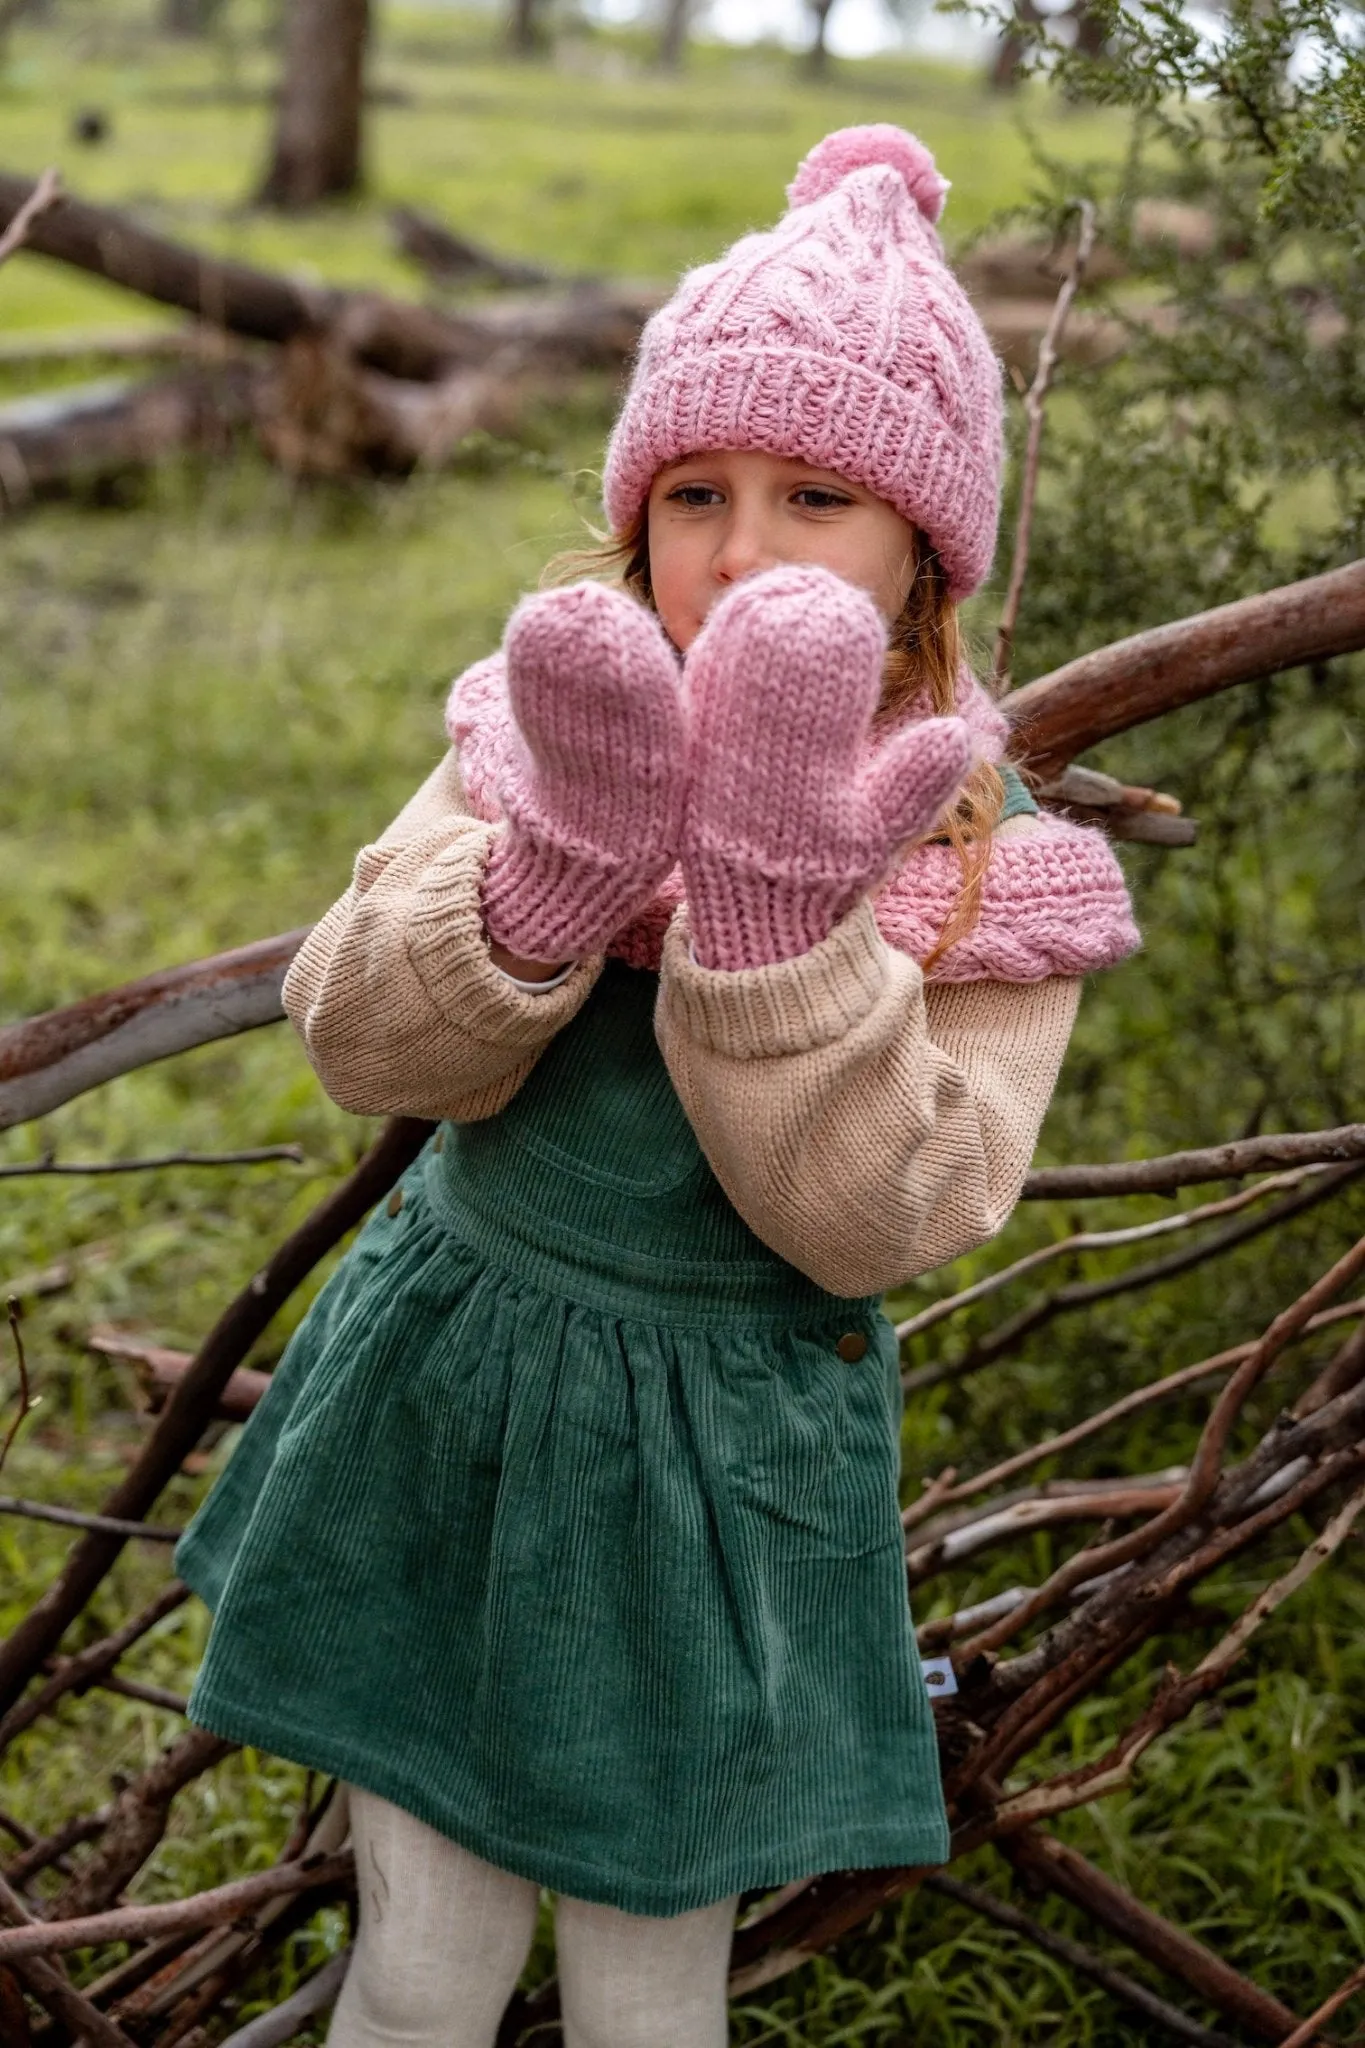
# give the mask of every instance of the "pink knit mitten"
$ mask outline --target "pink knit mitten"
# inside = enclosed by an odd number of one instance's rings
[[[622,592],[594,582],[528,597],[514,611],[505,638],[508,696],[518,731],[499,791],[508,822],[490,857],[482,896],[489,937],[523,958],[555,963],[598,951],[648,902],[676,859],[681,827],[684,746],[677,659],[654,615]]]
[[[869,734],[880,694],[887,633],[869,596],[823,568],[792,564],[746,579],[715,606],[688,654],[685,671],[690,789],[681,850],[695,956],[704,966],[729,970],[755,967],[799,955],[823,939],[860,896],[887,874],[901,845],[924,834],[966,777],[974,754],[963,720],[937,717],[910,724],[869,757]]]

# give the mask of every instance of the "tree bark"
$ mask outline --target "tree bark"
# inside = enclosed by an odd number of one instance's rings
[[[544,41],[541,0],[512,0],[508,29],[508,42],[513,53],[523,58],[537,54]]]
[[[284,69],[278,106],[273,159],[258,195],[258,203],[289,211],[305,209],[324,200],[356,193],[363,186],[362,123],[365,54],[369,31],[369,0],[289,0],[285,24]]]
[[[691,0],[667,0],[659,43],[658,60],[661,67],[671,71],[680,69],[684,59],[691,13]]]

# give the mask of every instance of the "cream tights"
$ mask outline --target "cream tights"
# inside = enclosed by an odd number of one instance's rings
[[[328,2037],[328,2048],[491,2048],[533,1939],[539,1895],[535,1884],[497,1869],[386,1801],[352,1787],[349,1796],[360,1900],[359,1933]],[[736,1899],[666,1919],[640,1916],[562,1896],[556,1901],[556,1941],[565,2048],[723,2048],[727,2038],[726,1981]]]

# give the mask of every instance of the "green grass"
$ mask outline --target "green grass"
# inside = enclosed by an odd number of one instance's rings
[[[598,387],[512,445],[481,443],[449,473],[403,484],[294,489],[249,454],[165,474],[109,505],[52,505],[0,527],[0,1018],[22,1017],[152,969],[312,920],[345,883],[354,850],[391,816],[437,756],[446,680],[495,641],[511,602],[582,528],[612,394]],[[336,281],[419,289],[387,245],[385,205],[409,199],[502,248],[563,266],[665,278],[775,213],[796,159],[825,129],[851,119],[898,118],[926,135],[955,184],[946,226],[959,236],[1025,194],[1028,155],[1013,114],[961,73],[900,60],[841,67],[819,92],[775,54],[699,51],[681,82],[649,75],[631,38],[579,39],[557,67],[507,65],[477,21],[395,14],[381,39],[378,80],[408,99],[375,109],[370,197],[303,222],[243,210],[264,153],[268,59],[250,36],[189,53],[155,45],[132,10],[74,8],[75,38],[16,31],[0,91],[5,169],[61,162],[71,185],[211,247]],[[3,1476],[8,1490],[96,1506],[144,1435],[129,1374],[85,1349],[89,1326],[110,1319],[189,1347],[267,1252],[356,1156],[368,1131],[325,1101],[288,1031],[272,1028],[128,1077],[0,1141],[0,1162],[33,1159],[49,1144],[72,1159],[301,1140],[308,1164],[79,1182],[11,1181],[0,1198],[0,1288],[70,1255],[74,1284],[33,1304],[25,1328],[40,1405]],[[1361,1949],[1365,1854],[1357,1771],[1365,1680],[1362,1593],[1349,1567],[1324,1573],[1267,1627],[1223,1701],[1154,1751],[1134,1792],[1068,1824],[1071,1839],[1302,2011],[1348,1973]],[[1108,2048],[1148,2038],[1139,2022],[1018,1943],[925,1895],[743,2008],[734,2033],[742,2042]],[[975,1470],[1148,1377],[1253,1332],[1346,1242],[1340,1207],[1200,1278],[1056,1324],[1022,1359],[914,1402],[906,1424],[907,1483],[950,1462]],[[1165,1050],[1182,1017],[1159,927],[1189,886],[1167,856],[1141,852],[1129,864],[1153,937],[1147,960],[1093,987],[1040,1156],[1105,1156],[1225,1135],[1246,1112],[1231,1061],[1214,1096],[1193,1053],[1183,1080]],[[0,1759],[0,1803],[39,1830],[150,1758],[176,1724],[161,1711],[93,1694]],[[142,1894],[181,1891],[257,1866],[279,1847],[302,1787],[298,1770],[248,1752],[184,1796]],[[8,331],[148,319],[143,303],[23,255],[0,274],[0,321]],[[1068,1473],[1150,1469],[1187,1455],[1202,1408],[1189,1400],[1089,1447]],[[0,1627],[11,1627],[65,1554],[58,1530],[0,1518]],[[1048,1751],[1053,1761],[1094,1755],[1151,1692],[1155,1654],[1071,1717]],[[920,1594],[924,1616],[1046,1571],[1053,1545],[1040,1536]],[[185,1687],[202,1646],[205,1616],[193,1606],[169,1618],[127,1665],[152,1683]],[[166,1554],[134,1546],[74,1636],[93,1637],[163,1580]],[[1112,122],[1029,101],[1054,151],[1113,155],[1122,139]],[[1208,1605],[1242,1600],[1308,1532],[1298,1528],[1207,1590]],[[1080,1220],[1037,1208],[1019,1212],[991,1264]],[[110,107],[113,142],[83,155],[65,140],[72,107]],[[267,1995],[344,1929],[335,1913],[295,1944]],[[266,1333],[256,1362],[275,1359],[321,1275]],[[1320,1344],[1266,1391],[1261,1425],[1324,1352]],[[985,1269],[981,1254],[909,1292],[914,1304]],[[180,1522],[207,1481],[180,1478],[157,1512]],[[1217,1626],[1208,1615],[1168,1649],[1192,1662]],[[978,1331],[1018,1304],[1018,1291],[971,1318]],[[1042,1916],[1090,1939],[1078,1916],[1044,1905]],[[1131,741],[1133,775],[1155,758]],[[973,1875],[1003,1883],[989,1855]],[[1065,1275],[1110,1269],[1092,1256]],[[1293,887],[1318,888],[1310,862]]]

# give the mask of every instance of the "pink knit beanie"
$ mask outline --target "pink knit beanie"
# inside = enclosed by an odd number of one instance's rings
[[[809,152],[788,191],[789,210],[773,230],[744,236],[716,262],[692,270],[644,329],[632,381],[608,448],[603,493],[612,529],[623,534],[636,519],[659,467],[688,454],[738,447],[798,456],[864,484],[922,530],[940,553],[954,598],[978,588],[990,568],[997,524],[1001,449],[1001,373],[985,331],[946,261],[935,227],[947,187],[925,145],[900,127],[876,124],[835,131]]]

